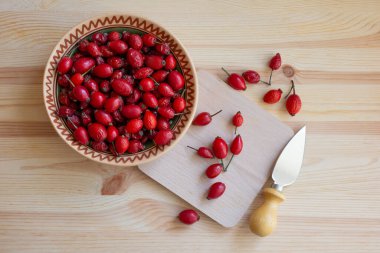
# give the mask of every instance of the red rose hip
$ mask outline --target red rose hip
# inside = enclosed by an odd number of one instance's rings
[[[87,130],[83,127],[78,127],[74,132],[73,137],[74,135],[74,139],[83,145],[88,145],[89,143],[89,138]]]
[[[222,69],[228,76],[227,81],[226,79],[227,84],[229,84],[233,89],[238,90],[246,90],[246,86],[244,78],[236,73],[229,74],[231,73],[227,72],[223,67]]]
[[[196,222],[200,219],[200,217],[197,213],[196,211],[189,209],[187,210],[185,210],[179,213],[178,218],[181,222],[185,224],[190,225]]]
[[[107,132],[105,126],[101,125],[103,124],[95,123],[93,123],[88,126],[88,132],[90,136],[94,141],[99,141],[97,142],[103,141],[105,140],[107,136]]]
[[[201,147],[197,149],[194,148],[190,146],[187,146],[187,147],[192,149],[196,151],[198,155],[204,158],[214,158],[214,155],[211,149],[206,147]]]
[[[223,170],[223,166],[219,163],[216,163],[211,165],[207,168],[205,173],[208,178],[214,178],[218,176],[222,171]]]
[[[93,74],[98,77],[103,78],[107,78],[111,76],[113,72],[113,69],[111,65],[104,63],[103,64],[97,65],[93,70]]]
[[[248,83],[255,84],[256,84],[260,82],[260,76],[258,72],[251,70],[247,70],[249,71],[245,71],[242,75],[246,82],[247,81]]]
[[[217,183],[212,184],[210,188],[209,189],[208,196],[207,194],[207,199],[214,199],[218,198],[224,194],[226,187],[224,183],[220,182],[215,182]]]
[[[58,64],[57,69],[58,73],[62,75],[70,71],[73,65],[73,62],[71,58],[69,57],[63,57]]]
[[[165,145],[169,144],[171,140],[172,140],[174,136],[172,130],[161,130],[155,135],[154,140],[155,144],[158,145]]]
[[[219,111],[211,115],[211,114],[207,112],[203,112],[197,115],[193,121],[192,123],[193,125],[202,126],[208,125],[212,120],[212,117],[223,111],[221,110],[219,110]]]

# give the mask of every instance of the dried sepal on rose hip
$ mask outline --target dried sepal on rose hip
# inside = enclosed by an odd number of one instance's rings
[[[243,141],[241,136],[240,134],[235,137],[230,146],[230,150],[232,154],[231,158],[227,165],[224,169],[224,171],[228,171],[227,170],[235,155],[239,155],[241,152],[243,148]]]
[[[214,158],[214,155],[211,149],[207,147],[201,147],[197,149],[193,147],[189,146],[187,146],[187,147],[196,151],[198,155],[204,158]]]
[[[238,90],[246,90],[246,84],[244,78],[240,75],[236,73],[232,73],[230,74],[226,69],[222,68],[222,69],[228,76],[226,83],[230,85],[233,89]]]
[[[196,211],[191,209],[181,211],[178,215],[178,218],[181,222],[185,224],[190,225],[198,221],[199,221],[200,217]]]
[[[239,111],[233,116],[232,121],[232,122],[235,127],[235,133],[236,135],[237,128],[241,126],[243,124],[244,120],[244,119],[240,111]]]
[[[274,89],[269,91],[264,95],[263,100],[264,102],[270,104],[274,104],[278,102],[281,98],[282,94],[283,93],[281,89]]]
[[[291,116],[294,116],[301,110],[302,104],[301,98],[296,94],[294,82],[295,81],[291,80],[292,85],[290,90],[288,94],[284,97],[287,99],[286,102],[286,108],[288,112]]]
[[[226,185],[224,183],[220,182],[215,182],[217,183],[212,184],[209,189],[208,196],[207,194],[207,199],[209,199],[209,200],[218,198],[223,195],[224,191],[225,193]]]
[[[221,110],[219,110],[219,111],[211,115],[209,112],[202,112],[197,115],[194,119],[192,123],[193,125],[202,126],[208,125],[212,120],[212,117],[223,111]]]

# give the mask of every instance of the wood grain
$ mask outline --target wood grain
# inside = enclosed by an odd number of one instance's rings
[[[5,1],[0,2],[0,50],[0,252],[211,252],[378,252],[380,233],[380,159],[380,64],[380,26],[379,1],[325,1],[321,0],[303,1],[174,1],[170,0],[156,1],[65,1],[39,0]],[[269,73],[266,64],[270,56],[278,51],[283,55],[284,62],[294,69],[294,77],[304,105],[301,113],[295,117],[288,117],[281,104],[270,106],[261,103],[262,95],[269,89],[264,86],[249,87],[246,96],[295,129],[304,123],[308,124],[308,138],[304,165],[299,180],[285,191],[287,199],[279,208],[279,227],[273,235],[262,240],[248,232],[247,217],[262,199],[257,200],[236,227],[226,230],[202,214],[200,222],[190,227],[178,223],[175,217],[180,210],[190,206],[134,168],[117,168],[88,161],[69,148],[55,133],[47,118],[42,99],[42,77],[47,58],[57,41],[72,27],[81,21],[94,16],[126,12],[145,16],[165,26],[179,38],[188,49],[197,68],[207,69],[222,77],[221,65],[238,72],[248,68],[257,69],[266,79]],[[289,89],[289,79],[280,70],[274,74],[275,88]]]

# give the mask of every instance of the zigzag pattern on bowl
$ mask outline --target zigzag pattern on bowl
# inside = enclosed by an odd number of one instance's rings
[[[56,114],[58,103],[54,94],[56,94],[56,73],[55,71],[57,64],[63,55],[80,39],[97,30],[117,25],[118,27],[121,25],[127,27],[136,28],[153,34],[170,45],[171,50],[177,59],[185,77],[186,85],[186,97],[187,103],[185,112],[178,121],[173,130],[175,140],[182,131],[189,119],[191,113],[191,109],[194,105],[195,99],[195,88],[194,77],[185,53],[180,47],[172,36],[154,24],[146,20],[137,17],[125,16],[112,16],[112,18],[106,17],[102,19],[92,20],[87,23],[82,24],[80,28],[75,29],[75,32],[69,34],[55,51],[50,62],[47,70],[48,74],[45,78],[47,80],[44,84],[45,96],[45,102],[47,107],[48,113],[52,120],[53,124],[59,133],[78,151],[86,156],[96,160],[102,161],[106,160],[110,162],[128,164],[133,164],[135,160],[140,160],[154,156],[163,151],[170,145],[164,146],[155,146],[149,149],[136,154],[132,154],[116,157],[110,154],[98,152],[93,150],[87,146],[81,145],[73,139],[71,133],[66,127],[63,121]]]

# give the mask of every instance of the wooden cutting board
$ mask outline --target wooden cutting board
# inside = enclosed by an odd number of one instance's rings
[[[275,161],[286,144],[294,134],[291,129],[237,91],[231,88],[215,76],[203,70],[197,72],[199,83],[199,101],[197,113],[205,111],[212,113],[222,109],[221,113],[214,117],[212,122],[208,125],[203,127],[197,126],[191,126],[187,133],[173,149],[163,156],[152,162],[138,166],[140,170],[201,211],[225,227],[232,227],[239,221],[255,198],[270,175]],[[238,130],[244,140],[244,147],[242,153],[234,158],[227,172],[223,173],[214,179],[208,179],[204,172],[210,164],[219,162],[215,159],[207,159],[197,156],[196,152],[186,147],[188,145],[195,147],[206,146],[210,147],[215,137],[220,136],[230,143],[234,137],[234,128],[231,123],[231,119],[238,110],[244,117],[244,124]],[[219,198],[214,200],[207,200],[206,195],[210,186],[216,181],[225,182],[227,191]],[[225,164],[231,158],[230,154],[225,161]]]

